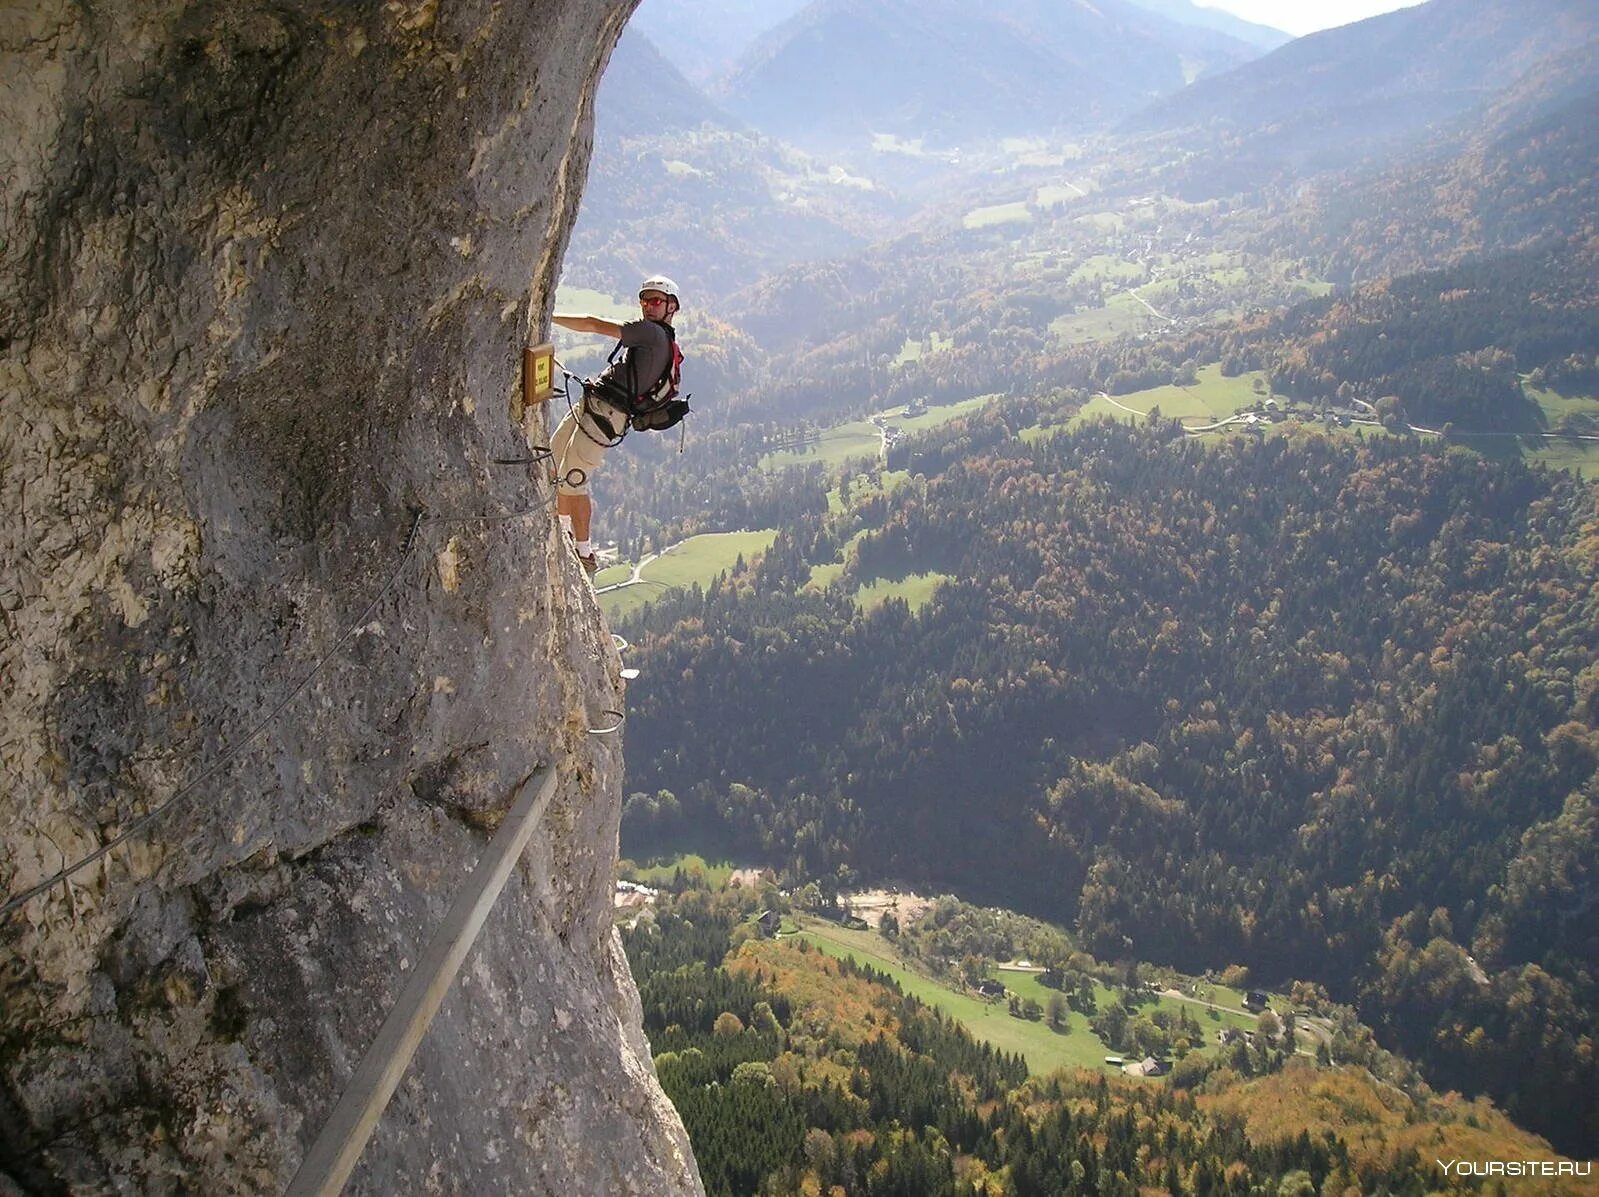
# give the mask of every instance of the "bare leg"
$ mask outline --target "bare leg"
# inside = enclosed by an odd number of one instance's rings
[[[592,502],[590,496],[581,494],[559,494],[557,500],[557,513],[570,518],[574,540],[581,544],[589,541],[592,512]]]

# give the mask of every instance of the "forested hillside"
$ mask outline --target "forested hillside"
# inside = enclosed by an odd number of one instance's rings
[[[1524,374],[1571,396],[1599,394],[1595,355],[1599,350],[1599,246],[1571,242],[1386,280],[1299,305],[1268,324],[1265,334],[1223,338],[1234,347],[1220,352],[1234,371],[1254,365],[1268,369],[1276,390],[1308,401],[1359,398],[1375,406],[1387,399],[1410,420],[1439,427],[1457,422],[1461,429],[1523,433],[1547,428],[1549,422],[1522,385]],[[1568,431],[1587,431],[1580,421]]]
[[[1570,479],[1399,442],[1340,443],[1313,436],[1214,446],[1103,425],[1027,443],[1013,434],[1038,419],[1036,405],[1018,402],[923,442],[920,480],[858,504],[844,520],[807,516],[747,575],[655,610],[634,651],[644,674],[630,697],[629,788],[647,795],[629,811],[629,835],[717,834],[804,877],[858,872],[928,880],[1077,926],[1090,950],[1195,967],[1239,959],[1268,977],[1317,979],[1426,1064],[1437,1083],[1495,1094],[1518,1118],[1572,1146],[1593,1133],[1596,926],[1590,916],[1599,838],[1598,520],[1592,490]],[[950,578],[917,613],[894,601],[863,614],[850,598],[859,581],[916,574]],[[806,588],[813,569],[844,554],[844,576],[820,594]]]
[[[749,920],[762,901],[755,892],[689,890],[669,897],[623,933],[662,1083],[685,1119],[709,1197],[846,1193],[875,1197],[1064,1197],[1076,1194],[1321,1194],[1325,1197],[1476,1191],[1479,1181],[1449,1175],[1440,1164],[1460,1159],[1548,1159],[1547,1148],[1518,1130],[1488,1104],[1400,1090],[1356,1067],[1328,1068],[1243,1039],[1221,1056],[1186,1054],[1169,1078],[1140,1080],[1074,1070],[1030,1078],[1027,1061],[978,1043],[965,1028],[903,993],[888,976],[824,955],[803,939],[763,940]],[[1592,1182],[1553,1179],[1539,1186],[1547,1194],[1592,1193]]]
[[[1437,0],[1389,17],[1303,39],[1223,80],[1189,89],[1136,132],[1063,109],[1025,113],[1041,130],[1082,115],[1081,135],[1003,140],[936,71],[856,70],[839,86],[862,93],[838,126],[873,131],[870,99],[887,84],[900,113],[973,121],[990,141],[957,158],[902,135],[838,170],[728,122],[697,96],[652,130],[650,104],[601,129],[594,229],[574,241],[575,284],[626,297],[637,269],[667,267],[694,289],[682,326],[695,408],[683,438],[632,437],[597,478],[599,536],[632,561],[702,530],[777,529],[772,550],[705,591],[665,596],[630,623],[628,851],[680,844],[736,850],[828,891],[858,879],[922,881],[1068,924],[1101,959],[1156,960],[1198,971],[1237,961],[1267,982],[1320,982],[1444,1086],[1485,1094],[1574,1153],[1599,1139],[1599,897],[1599,517],[1591,487],[1523,464],[1522,456],[1590,467],[1599,421],[1599,166],[1593,6],[1573,0]],[[828,0],[790,23],[749,66],[780,94],[850,62],[806,42],[855,21],[891,46],[950,32],[881,22],[884,9]],[[845,424],[986,398],[982,414],[882,446],[875,465],[848,467],[782,451]],[[950,76],[1000,107],[1018,100],[974,49]],[[1233,438],[1210,405],[1227,417],[1255,403],[1253,433]],[[632,75],[686,87],[652,58]],[[1086,406],[1145,427],[1083,424]],[[1165,50],[1138,61],[1169,75]]]
[[[1545,63],[1526,80],[1502,93],[1483,124],[1393,162],[1359,171],[1322,176],[1271,223],[1265,239],[1280,247],[1297,246],[1329,279],[1342,283],[1440,269],[1468,256],[1483,257],[1552,244],[1590,245],[1599,225],[1599,129],[1592,118],[1599,96],[1599,38]],[[1171,181],[1179,188],[1184,185],[1181,173]]]

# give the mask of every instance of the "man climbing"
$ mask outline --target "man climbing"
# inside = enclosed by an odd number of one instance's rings
[[[558,486],[557,511],[572,534],[580,562],[591,576],[599,567],[589,538],[593,508],[588,485],[605,449],[618,445],[630,427],[660,429],[676,423],[687,410],[687,402],[675,398],[682,355],[677,351],[672,321],[680,306],[678,288],[671,279],[657,275],[645,279],[638,290],[642,319],[621,323],[591,315],[554,313],[551,320],[565,329],[614,337],[619,343],[605,371],[598,378],[584,383],[582,401],[568,410],[550,442]]]

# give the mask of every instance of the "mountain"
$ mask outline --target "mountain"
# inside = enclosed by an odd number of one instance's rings
[[[794,262],[843,253],[884,232],[896,211],[891,197],[739,124],[687,79],[640,33],[629,27],[616,48],[598,93],[595,144],[584,201],[566,260],[566,277],[576,285],[628,296],[642,274],[663,268],[693,294],[690,307],[704,311],[704,304]]]
[[[708,87],[716,85],[757,38],[801,10],[809,0],[642,0],[632,19],[629,27],[645,35],[678,70],[697,85]]]
[[[687,77],[648,34],[631,24],[624,30],[604,74],[596,100],[596,158],[602,146],[614,147],[626,139],[675,135],[706,125],[732,132],[744,127]]]
[[[1260,181],[1284,169],[1299,173],[1332,169],[1438,137],[1460,119],[1478,116],[1511,86],[1599,36],[1599,6],[1589,0],[1432,0],[1428,3],[1297,39],[1268,55],[1156,101],[1126,124],[1129,131],[1161,131],[1192,144],[1196,128],[1206,136],[1217,173],[1229,186]]]
[[[1298,201],[1282,219],[1278,240],[1321,262],[1326,277],[1338,282],[1432,269],[1468,256],[1497,254],[1537,244],[1592,236],[1599,227],[1599,132],[1592,115],[1599,105],[1599,79],[1578,80],[1596,73],[1590,55],[1599,54],[1599,47],[1591,44],[1567,57],[1582,68],[1566,75],[1553,68],[1534,72],[1526,88],[1515,88],[1489,110],[1485,124],[1454,154],[1428,153],[1372,171],[1335,173],[1300,189]]]
[[[1512,133],[1518,128],[1550,120],[1585,115],[1592,124],[1594,97],[1599,94],[1599,26],[1588,30],[1588,38],[1569,43],[1537,63],[1498,95],[1486,113],[1485,124],[1489,132],[1496,134]]]
[[[1121,0],[1059,2],[1012,0],[976,8],[949,0],[819,0],[763,38],[745,58],[721,95],[729,110],[757,127],[812,149],[863,148],[876,133],[943,146],[992,144],[1005,136],[1098,126],[1200,76],[1245,62],[1258,51],[1236,38],[1179,24]]]
[[[1292,40],[1292,36],[1278,29],[1245,20],[1221,9],[1204,7],[1187,0],[1131,0],[1137,5],[1178,23],[1216,31],[1258,48],[1262,52],[1269,52]]]

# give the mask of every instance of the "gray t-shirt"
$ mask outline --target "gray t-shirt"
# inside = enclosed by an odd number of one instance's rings
[[[649,391],[666,372],[672,361],[672,341],[665,324],[647,319],[640,319],[622,324],[620,340],[624,352],[601,375],[600,381],[632,392],[633,396]]]

